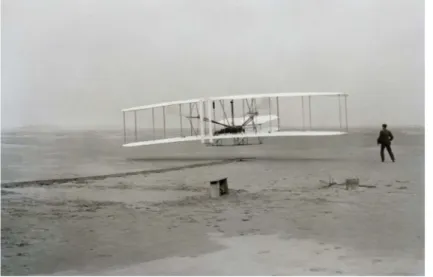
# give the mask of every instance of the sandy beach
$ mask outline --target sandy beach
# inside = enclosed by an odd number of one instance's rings
[[[83,1],[25,1],[3,0],[2,4],[1,125],[1,275],[177,275],[253,275],[257,276],[286,275],[425,275],[425,180],[425,125],[429,110],[426,80],[426,1],[396,0],[329,1],[305,0],[277,1]],[[389,151],[390,142],[396,159],[382,162],[379,141]],[[219,195],[210,182],[227,179],[227,194]]]
[[[375,133],[359,133],[331,140],[316,138],[306,142],[269,142],[262,146],[208,148],[187,158],[188,148],[201,146],[186,146],[174,156],[173,146],[160,151],[159,155],[135,153],[134,160],[144,156],[147,162],[171,157],[170,163],[177,159],[186,166],[170,170],[171,164],[164,164],[165,171],[122,176],[54,183],[2,184],[2,274],[7,275],[77,275],[81,274],[102,275],[424,275],[424,153],[423,134],[396,134],[397,139],[394,147],[398,162],[380,162],[374,139]],[[209,181],[227,176],[230,190],[229,195],[216,199],[209,198]],[[353,177],[359,178],[362,186],[349,191],[343,186],[325,187],[322,181],[328,181],[331,175],[338,183]],[[224,160],[231,156],[249,158],[241,161]]]

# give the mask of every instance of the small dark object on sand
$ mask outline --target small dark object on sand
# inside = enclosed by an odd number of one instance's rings
[[[211,189],[211,197],[215,197],[224,195],[229,194],[228,184],[227,180],[227,176],[226,178],[218,179],[219,180],[210,181]],[[213,188],[217,190],[218,190],[218,192],[214,191]]]
[[[374,185],[359,185],[359,187],[371,188],[375,188],[378,186]]]
[[[363,185],[359,184],[359,179],[345,179],[347,180],[343,183],[338,183],[334,181],[331,179],[329,183],[322,180],[319,181],[327,185],[322,187],[323,188],[329,188],[336,185],[341,186],[346,186],[346,189],[350,189],[349,188],[353,189],[357,187],[374,188],[378,187],[375,185]]]
[[[352,179],[346,179],[345,186],[346,184],[346,190],[352,189],[356,189],[359,185],[359,179],[355,178],[350,178]]]

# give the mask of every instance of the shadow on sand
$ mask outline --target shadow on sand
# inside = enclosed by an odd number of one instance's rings
[[[11,182],[2,183],[0,187],[5,188],[22,187],[31,186],[46,186],[71,182],[86,182],[94,180],[100,180],[108,178],[122,177],[134,175],[161,173],[172,171],[217,165],[237,162],[258,161],[281,162],[317,162],[341,160],[341,158],[336,158],[326,157],[322,158],[314,157],[286,157],[268,156],[264,155],[265,156],[247,156],[232,158],[234,157],[222,156],[204,156],[200,157],[182,156],[176,156],[137,158],[129,158],[126,160],[133,162],[165,162],[169,161],[174,162],[192,162],[196,161],[198,163],[158,169],[135,171],[101,175],[67,178],[25,181]]]
[[[236,157],[230,156],[202,156],[198,157],[188,156],[167,156],[163,157],[159,156],[157,157],[135,158],[128,158],[127,161],[138,162],[183,162],[206,161],[234,160],[262,161],[281,162],[303,162],[326,161],[333,161],[342,160],[342,158],[332,157],[301,157],[289,156],[291,157],[283,156],[273,156],[263,155],[257,156],[240,156]]]

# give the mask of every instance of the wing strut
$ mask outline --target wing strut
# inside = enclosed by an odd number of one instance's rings
[[[312,125],[311,110],[311,96],[309,96],[308,100],[309,98],[309,120],[310,130],[312,129]]]
[[[126,139],[126,125],[125,112],[123,112],[123,120],[124,134],[124,141],[125,145],[127,140]]]
[[[305,120],[304,116],[305,118],[304,105],[304,98],[302,95],[301,99],[302,111],[302,130],[305,131]]]
[[[242,109],[243,119],[245,122],[245,99],[242,99]]]
[[[342,129],[342,125],[341,114],[341,98],[339,94],[338,98],[339,114],[339,123],[340,129]]]
[[[208,126],[208,130],[210,138],[209,142],[212,143],[213,143],[213,137],[212,139],[213,131],[213,125],[210,123],[213,121],[212,116],[212,111],[213,109],[213,116],[215,119],[215,103],[216,102],[212,101],[212,109],[211,108],[211,103],[209,99],[207,103],[208,109],[208,116],[211,120],[207,121],[209,122]]]
[[[269,129],[272,130],[272,125],[271,110],[271,103],[272,105],[271,100],[271,99],[269,96]]]
[[[134,111],[134,126],[135,142],[139,141],[138,140],[137,129],[137,113],[138,112]]]
[[[250,115],[246,121],[242,124],[242,126],[246,126],[247,125],[253,120],[254,116],[255,115]]]
[[[222,108],[222,111],[224,115],[225,121],[228,123],[226,124],[230,124],[228,120],[227,113],[226,115],[225,108],[225,104],[224,100],[220,100],[220,104]]]
[[[164,134],[164,138],[166,138],[166,119],[165,110],[165,106],[163,106],[163,124]]]
[[[348,132],[348,120],[347,105],[347,95],[343,96],[345,97],[345,108],[346,122],[346,129]]]
[[[154,108],[152,108],[152,123],[153,135],[153,139],[155,139],[155,123],[154,112]]]
[[[179,111],[180,123],[181,133],[181,137],[183,137],[183,131],[182,116],[182,104],[179,104]]]
[[[204,143],[205,139],[204,121],[204,105],[203,101],[201,101],[199,102],[200,106],[199,108],[200,122],[200,130],[201,142]]]
[[[279,132],[280,128],[280,122],[279,107],[279,97],[276,97],[277,109],[277,121],[278,119],[277,124],[278,126],[277,127]]]

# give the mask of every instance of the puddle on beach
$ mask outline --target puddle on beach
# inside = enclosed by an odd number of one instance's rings
[[[4,197],[27,197],[42,200],[64,201],[65,200],[72,201],[76,200],[97,201],[104,201],[121,202],[129,204],[140,202],[155,202],[179,200],[189,196],[199,195],[200,193],[188,191],[170,190],[142,190],[144,191],[134,190],[108,189],[73,188],[54,188],[32,187],[28,187],[26,188],[21,188],[3,189],[4,192],[2,193]]]
[[[421,261],[403,258],[397,259],[390,257],[375,257],[336,245],[328,244],[313,240],[297,239],[288,235],[258,235],[231,237],[225,237],[220,234],[209,234],[211,240],[224,247],[224,249],[202,254],[190,256],[175,256],[123,267],[113,267],[104,271],[92,272],[81,272],[77,271],[59,272],[54,275],[77,275],[81,274],[102,275],[309,275],[365,275],[376,274],[383,275],[394,274],[398,272],[406,272],[417,273],[422,271],[423,265]],[[320,255],[326,252],[327,255]]]

